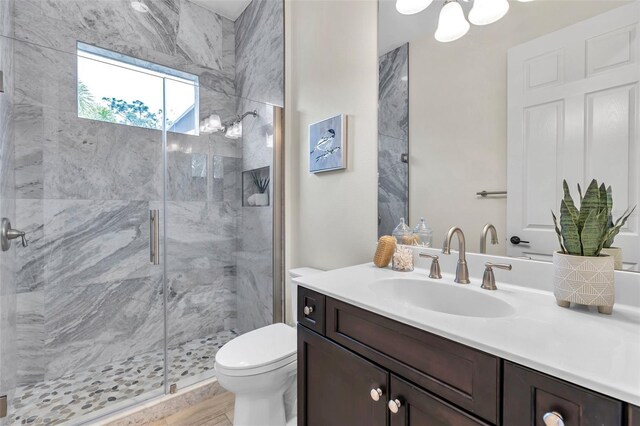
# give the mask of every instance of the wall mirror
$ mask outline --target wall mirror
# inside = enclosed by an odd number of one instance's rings
[[[380,0],[379,5],[379,143],[378,184],[379,235],[390,235],[402,217],[411,228],[423,217],[433,233],[432,246],[439,248],[449,227],[460,226],[466,234],[467,251],[551,261],[551,255],[558,247],[550,210],[559,211],[563,179],[567,180],[576,199],[578,182],[583,188],[594,178],[613,187],[614,217],[640,201],[640,85],[640,1],[480,1]],[[640,216],[637,208],[614,243],[624,252],[624,269],[638,271],[640,260]],[[481,235],[486,223],[496,227],[498,244],[492,244],[490,233],[485,248],[481,246]],[[495,8],[472,11],[475,6]]]

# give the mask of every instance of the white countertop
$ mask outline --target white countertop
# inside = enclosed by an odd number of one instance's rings
[[[371,284],[376,280],[395,277],[424,279],[424,285],[453,285],[453,275],[443,273],[443,280],[427,279],[428,271],[416,268],[414,272],[406,273],[395,272],[387,268],[381,269],[369,263],[294,279],[297,284],[378,314],[455,341],[621,400],[640,406],[640,308],[616,304],[612,315],[598,314],[594,308],[561,308],[556,305],[554,297],[550,292],[497,282],[498,291],[481,290],[477,279],[464,289],[481,292],[506,301],[515,308],[515,313],[507,317],[497,318],[486,318],[459,316],[417,308],[406,303],[384,297],[371,290]]]

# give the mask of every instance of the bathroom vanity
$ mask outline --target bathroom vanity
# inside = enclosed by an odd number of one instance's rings
[[[597,314],[587,311],[571,311],[557,307],[547,294],[512,288],[503,284],[499,292],[488,292],[474,287],[427,279],[423,270],[408,279],[400,278],[392,271],[361,265],[331,272],[299,281],[297,300],[298,334],[298,425],[506,425],[511,426],[544,425],[545,414],[549,425],[559,425],[556,415],[562,416],[565,425],[640,425],[638,360],[630,361],[639,348],[637,342],[630,342],[625,349],[616,344],[638,335],[633,310],[619,314],[623,322],[632,319],[630,324],[610,323],[612,339],[600,343],[615,345],[606,351],[599,345],[583,341],[581,333],[568,334],[574,317],[597,336],[605,328],[597,327]],[[473,311],[470,305],[489,301],[485,297],[493,298],[498,313]],[[427,301],[449,296],[448,304],[439,305]],[[607,353],[608,357],[598,364],[597,357]],[[564,351],[568,358],[554,361]],[[545,333],[549,333],[548,340],[537,340]],[[500,311],[503,302],[512,309]],[[467,306],[472,315],[463,315]],[[449,307],[460,312],[445,312]]]

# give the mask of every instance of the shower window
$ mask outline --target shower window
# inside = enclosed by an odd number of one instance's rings
[[[83,118],[160,130],[166,125],[166,129],[171,132],[198,135],[198,77],[187,73],[111,51],[83,43],[77,43],[78,78],[77,83],[78,117]]]

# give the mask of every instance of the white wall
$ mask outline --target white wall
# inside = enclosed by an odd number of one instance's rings
[[[483,190],[506,190],[506,117],[506,61],[508,48],[619,6],[626,2],[612,1],[547,2],[541,1],[522,3],[513,1],[506,17],[487,27],[472,27],[466,37],[451,43],[438,43],[430,32],[420,39],[411,42],[409,55],[410,75],[410,219],[412,227],[423,214],[434,231],[434,245],[440,248],[447,229],[454,225],[461,226],[467,237],[467,250],[478,252],[480,232],[487,221],[493,223],[498,230],[501,245],[489,246],[488,253],[505,255],[506,241],[506,199],[479,199],[474,193]]]
[[[285,175],[285,269],[303,266],[330,269],[366,262],[372,258],[377,234],[377,1],[308,1],[296,0],[285,3]],[[308,173],[308,125],[339,113],[348,114],[348,170],[313,175]]]

